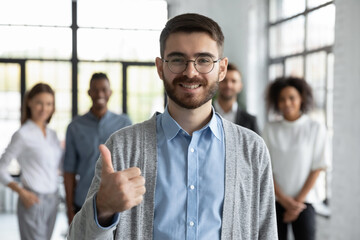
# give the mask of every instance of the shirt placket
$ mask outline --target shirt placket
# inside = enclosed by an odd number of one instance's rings
[[[187,183],[187,220],[186,225],[187,223],[186,239],[189,240],[197,239],[198,221],[198,190],[197,192],[198,186],[198,155],[197,146],[198,138],[197,134],[194,134],[190,142],[188,149],[188,153],[187,176],[188,176]]]
[[[102,139],[104,135],[105,130],[104,128],[105,126],[104,121],[104,117],[98,121],[97,124],[97,146],[104,143]]]

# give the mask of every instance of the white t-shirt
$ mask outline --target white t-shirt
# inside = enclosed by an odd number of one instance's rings
[[[214,102],[214,105],[217,112],[225,119],[234,123],[235,123],[236,119],[236,116],[238,108],[238,103],[235,101],[232,106],[231,110],[227,112],[224,111],[218,102],[217,98]]]
[[[41,194],[53,193],[57,190],[58,184],[58,171],[62,156],[62,151],[56,132],[46,127],[46,138],[39,127],[32,120],[27,120],[18,131],[16,131],[12,137],[11,141],[2,155],[0,159],[0,183],[6,185],[14,180],[8,172],[7,167],[12,159],[17,159],[19,164],[21,167],[21,181],[24,187]]]
[[[311,171],[319,169],[325,169],[329,166],[328,149],[328,142],[326,128],[306,115],[303,115],[295,121],[288,121],[284,120],[268,123],[264,128],[263,137],[268,147],[270,154],[274,179],[281,190],[287,195],[295,198],[299,193],[304,185]],[[313,188],[308,194],[305,200],[308,203],[316,203],[320,200]]]

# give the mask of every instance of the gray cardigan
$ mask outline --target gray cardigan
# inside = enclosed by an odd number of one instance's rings
[[[225,156],[226,160],[225,173],[225,191],[222,220],[221,239],[244,239],[277,239],[277,233],[275,207],[275,201],[270,160],[268,151],[264,142],[258,135],[249,130],[223,119],[225,139]],[[100,158],[97,162],[94,177],[85,202],[81,210],[75,217],[69,229],[68,239],[78,240],[83,239],[119,239],[123,240],[152,239],[153,233],[154,202],[157,166],[156,121],[156,114],[151,119],[139,124],[124,128],[113,134],[108,140],[106,144],[111,151],[114,169],[119,171],[134,166],[139,167],[146,181],[146,192],[143,202],[136,207],[120,213],[120,219],[118,224],[110,228],[99,228],[94,219],[93,197],[98,190],[101,178],[101,172],[102,162]]]

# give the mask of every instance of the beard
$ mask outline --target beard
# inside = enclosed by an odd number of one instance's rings
[[[163,83],[164,81],[164,87],[166,92],[170,99],[180,106],[187,109],[195,109],[201,106],[210,100],[214,97],[218,89],[219,82],[219,78],[214,82],[210,84],[205,80],[197,78],[187,78],[186,76],[182,76],[176,78],[171,82],[164,78]],[[176,91],[176,88],[179,87],[179,84],[198,84],[206,91],[200,95],[191,93],[180,93]],[[165,76],[164,74],[163,72],[163,76]]]
[[[219,90],[219,92],[218,97],[224,101],[231,101],[234,97],[234,95],[225,94],[221,94]]]

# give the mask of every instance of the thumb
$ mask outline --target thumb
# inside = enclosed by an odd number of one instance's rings
[[[102,175],[107,174],[113,173],[114,171],[111,158],[111,154],[109,150],[106,146],[107,145],[101,144],[99,147],[100,153],[102,157]]]

